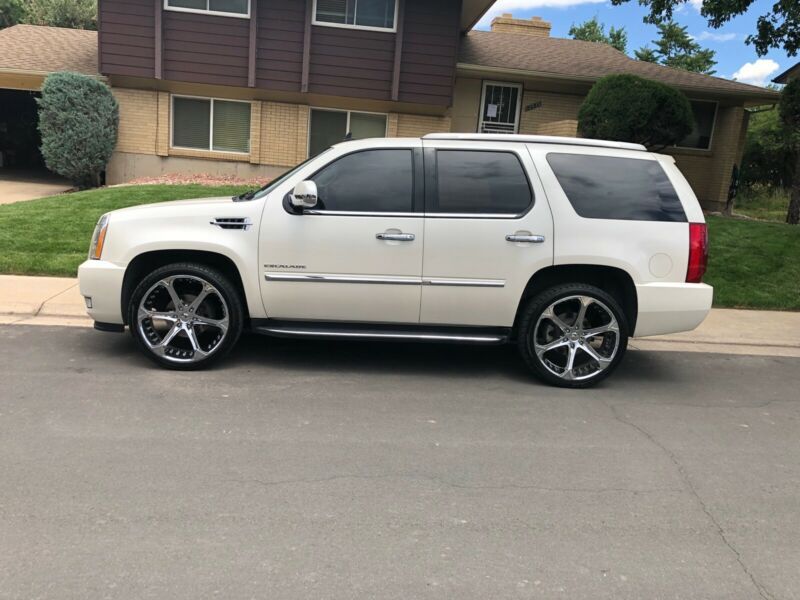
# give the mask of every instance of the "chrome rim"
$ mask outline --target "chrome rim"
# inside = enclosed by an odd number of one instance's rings
[[[229,310],[224,298],[215,286],[202,278],[190,275],[177,275],[161,279],[148,289],[140,301],[137,314],[138,330],[152,353],[173,362],[184,363],[197,362],[206,358],[218,350],[227,335],[229,327]]]
[[[591,378],[608,368],[616,356],[619,346],[619,325],[612,312],[605,304],[593,297],[581,295],[573,295],[556,300],[541,314],[531,334],[531,344],[540,363],[551,373],[562,379],[579,381]]]

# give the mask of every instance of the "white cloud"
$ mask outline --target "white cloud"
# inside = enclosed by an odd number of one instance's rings
[[[598,4],[606,2],[606,0],[498,0],[477,24],[478,27],[487,27],[490,25],[492,18],[503,13],[518,11],[521,12],[541,8],[567,8],[578,5],[587,4]]]
[[[768,77],[779,70],[779,65],[774,60],[768,59],[757,59],[756,61],[746,63],[741,67],[732,75],[732,79],[745,83],[760,86],[765,86],[768,82]]]
[[[689,4],[695,9],[696,9],[699,13],[701,9],[703,4],[703,0],[689,0]]]
[[[704,31],[697,35],[693,35],[692,38],[699,41],[707,41],[709,40],[719,42],[724,42],[731,41],[736,39],[740,36],[735,33],[717,33],[708,31]]]

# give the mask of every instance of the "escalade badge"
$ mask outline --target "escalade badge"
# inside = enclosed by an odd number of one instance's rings
[[[307,269],[306,265],[298,265],[276,264],[265,264],[264,267],[268,269]]]

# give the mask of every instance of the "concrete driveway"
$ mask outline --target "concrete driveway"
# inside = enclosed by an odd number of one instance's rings
[[[41,198],[58,194],[72,189],[73,185],[68,181],[46,171],[34,171],[7,169],[0,168],[0,205]]]
[[[528,598],[603,599],[792,599],[800,592],[800,447],[798,443],[800,358],[633,351],[613,378],[593,391],[571,391],[545,387],[528,378],[512,348],[305,342],[246,337],[227,363],[210,372],[186,373],[159,370],[137,353],[129,336],[80,328],[0,325],[0,598],[92,598],[447,599]]]

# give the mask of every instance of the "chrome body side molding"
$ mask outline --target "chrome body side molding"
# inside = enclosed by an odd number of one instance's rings
[[[264,276],[267,282],[303,282],[373,284],[398,285],[454,286],[459,287],[486,287],[501,288],[505,286],[505,280],[458,278],[428,278],[393,276],[380,277],[376,276],[363,276],[339,274],[317,274],[297,273],[267,272]]]
[[[420,285],[420,279],[413,277],[378,277],[336,274],[320,274],[280,273],[270,272],[265,274],[265,281],[300,282],[335,283],[370,284],[407,285]]]
[[[345,339],[354,339],[380,341],[407,341],[440,342],[475,344],[501,344],[510,341],[511,328],[441,326],[410,324],[362,323],[292,321],[268,319],[258,319],[253,322],[253,332],[276,337],[303,338]]]

